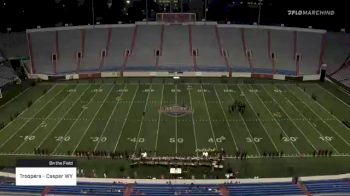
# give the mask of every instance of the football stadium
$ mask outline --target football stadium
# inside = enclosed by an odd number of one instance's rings
[[[197,13],[153,13],[155,18],[138,21],[131,23],[74,25],[28,28],[23,32],[9,32],[0,34],[0,195],[225,195],[315,195],[319,194],[346,195],[350,193],[350,37],[345,29],[335,32],[319,28],[287,27],[283,25],[238,24],[200,19]],[[29,186],[19,183],[18,176],[27,176],[33,181],[38,177],[33,174],[19,174],[22,160],[32,161],[57,160],[71,160],[75,163],[76,186],[66,186],[43,184]],[[62,178],[58,175],[47,174],[51,178]],[[259,1],[259,21],[261,1]]]

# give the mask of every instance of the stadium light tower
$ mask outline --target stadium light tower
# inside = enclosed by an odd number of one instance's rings
[[[207,4],[208,4],[207,0],[205,0],[205,11],[204,9],[205,13],[204,11],[205,17],[205,21],[207,21],[207,10],[208,12]]]
[[[257,9],[259,9],[258,14],[258,23],[256,24],[260,25],[261,9],[262,1],[264,0],[259,0],[258,4],[259,8]]]
[[[183,12],[183,0],[180,0],[181,5],[180,9],[182,14]]]
[[[148,0],[144,1],[146,2],[145,5],[146,3],[145,7],[146,11],[145,9],[146,18],[146,22],[148,22]]]
[[[94,4],[94,0],[92,0],[92,7],[91,5],[92,13],[92,24],[94,27],[95,23],[95,17]]]

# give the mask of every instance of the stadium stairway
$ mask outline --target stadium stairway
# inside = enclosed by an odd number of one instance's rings
[[[130,196],[133,191],[133,184],[128,184],[125,189],[124,194],[124,196]]]
[[[53,187],[49,186],[47,188],[46,186],[42,192],[41,191],[41,196],[45,196],[46,195],[51,191]]]
[[[223,185],[222,186],[221,185],[219,189],[221,193],[223,196],[229,196],[229,191],[227,187],[228,186]]]
[[[300,190],[302,190],[305,195],[310,196],[312,195],[304,185],[304,184],[299,181],[297,184],[297,186],[298,186]]]

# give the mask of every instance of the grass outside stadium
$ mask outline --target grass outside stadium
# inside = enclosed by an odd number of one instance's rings
[[[0,131],[0,164],[2,168],[14,167],[16,158],[33,158],[62,157],[77,159],[79,168],[84,170],[84,176],[95,177],[119,177],[142,178],[152,177],[161,178],[173,178],[169,173],[170,166],[135,165],[128,157],[145,152],[151,157],[175,156],[190,157],[201,157],[204,151],[214,155],[218,152],[224,155],[223,170],[204,166],[198,167],[182,166],[183,172],[180,176],[184,178],[225,178],[224,174],[229,170],[237,171],[238,178],[320,175],[346,173],[350,171],[350,128],[346,125],[350,118],[350,95],[338,86],[330,82],[321,83],[317,82],[281,81],[262,79],[218,78],[183,78],[176,80],[169,78],[116,78],[51,82],[40,82],[28,81],[19,86],[15,86],[3,92],[3,97],[0,101],[0,122],[3,127]],[[236,101],[245,104],[245,112],[232,111],[232,106]]]

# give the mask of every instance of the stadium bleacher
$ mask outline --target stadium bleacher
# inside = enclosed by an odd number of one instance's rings
[[[131,54],[127,61],[126,70],[138,70],[142,71],[147,70],[156,70],[156,60],[155,51],[160,48],[161,36],[160,37],[161,31],[161,25],[137,25],[137,35],[135,36],[134,45],[131,49]]]
[[[327,70],[327,74],[331,74],[337,71],[342,65],[350,53],[350,35],[345,33],[342,33],[328,32],[326,36],[326,44],[324,56],[324,63],[328,64]]]
[[[163,69],[174,70],[174,68],[180,70],[185,71],[189,71],[193,70],[192,61],[190,54],[189,38],[188,27],[183,25],[166,25],[164,27],[163,48],[161,52],[161,55],[159,59],[159,66]],[[181,56],[181,58],[178,57]]]
[[[59,51],[58,60],[57,73],[64,73],[75,72],[77,68],[77,63],[76,53],[81,50],[81,31],[79,30],[74,30],[70,31],[59,31],[57,35],[58,37],[58,47],[57,47],[60,52]],[[43,65],[42,66],[39,64],[37,65],[34,58],[34,66],[36,67],[37,71],[39,71]],[[50,48],[54,47],[54,43],[53,43],[48,46],[45,46]],[[36,43],[32,43],[33,47]],[[52,66],[52,63],[49,65]]]
[[[318,72],[320,68],[320,55],[322,47],[322,41],[324,33],[304,32],[298,32],[297,35],[296,53],[299,53],[301,56],[300,67],[300,71],[298,72],[302,75],[306,74],[310,74],[310,75],[318,73]]]
[[[250,68],[249,63],[245,56],[245,53],[242,38],[242,33],[240,29],[238,28],[229,27],[225,27],[223,28],[219,28],[219,31],[222,43],[222,47],[226,49],[227,54],[229,63],[232,68],[233,71],[244,72],[251,72]]]
[[[349,66],[345,66],[347,67],[344,67],[337,72],[333,75],[332,76],[332,77],[341,82],[342,81],[349,79],[350,79],[350,68]]]
[[[108,29],[106,28],[98,28],[94,29],[89,29],[84,31],[83,29],[82,34],[82,40],[83,44],[82,49],[82,53],[83,57],[81,61],[77,71],[80,72],[86,72],[99,70],[99,67],[102,66],[102,57],[101,52],[106,48],[106,44],[108,35]]]
[[[243,32],[245,33],[246,43],[247,50],[250,50],[252,54],[251,59],[251,63],[253,68],[253,72],[259,72],[259,70],[268,70],[262,72],[267,73],[272,73],[273,69],[272,67],[272,63],[269,57],[268,44],[268,32],[267,30],[247,29]],[[263,69],[258,69],[261,68]]]
[[[192,37],[192,50],[197,50],[198,52],[196,58],[195,63],[199,71],[227,71],[227,66],[226,66],[223,58],[220,53],[220,49],[218,43],[218,37],[216,37],[215,31],[216,25],[190,25]]]
[[[295,74],[295,69],[296,71],[295,64],[293,46],[294,35],[292,31],[274,30],[270,30],[271,52],[272,53],[274,53],[275,57],[275,67],[276,73],[281,73],[284,71],[282,70],[287,70],[292,71],[293,75]]]
[[[8,57],[23,57],[28,55],[27,50],[27,42],[26,33],[24,32],[13,32],[9,33],[0,33],[0,50]]]
[[[43,65],[41,66],[40,67],[40,72],[44,74],[52,74],[54,73],[54,69],[51,58],[52,53],[56,50],[54,45],[55,41],[55,32],[51,31],[53,32],[41,32],[34,34],[30,34],[32,45],[32,58],[34,59],[35,63],[36,64]]]
[[[305,185],[309,192],[316,194],[322,194],[320,193],[327,194],[325,193],[334,194],[339,194],[339,195],[343,193],[343,194],[350,193],[350,181],[348,180],[330,180],[326,181],[315,181],[305,182]]]
[[[126,50],[131,50],[131,46],[134,32],[135,28],[135,25],[128,25],[117,28],[110,28],[110,36],[107,49],[107,55],[104,59],[104,63],[102,69],[107,71],[120,70],[121,70],[124,64],[124,62],[126,58]]]
[[[18,78],[13,69],[8,65],[2,64],[0,62],[0,87],[5,85],[14,81]]]
[[[71,27],[31,30],[27,32],[27,39],[25,33],[16,33],[0,34],[0,52],[9,57],[20,57],[32,55],[33,71],[40,74],[57,75],[73,73],[109,71],[194,71],[203,71],[226,72],[231,70],[235,72],[246,72],[267,74],[298,75],[311,75],[318,74],[321,63],[327,64],[327,74],[345,85],[349,86],[350,81],[346,78],[349,73],[348,68],[342,67],[350,52],[350,34],[329,32],[306,29],[257,27],[246,25],[218,25],[214,23],[200,24],[146,24],[132,24]],[[296,61],[296,54],[300,54],[300,62]],[[53,60],[52,54],[56,54],[57,61]],[[78,53],[82,54],[82,58],[78,58]],[[198,52],[195,57],[193,51]],[[158,49],[159,56],[155,55]],[[1,79],[2,84],[7,82]]]
[[[279,73],[290,75],[295,75],[297,70],[301,74],[317,74],[320,64],[320,57],[324,39],[323,32],[317,32],[256,28],[223,26],[209,23],[210,24],[174,25],[145,24],[127,25],[119,25],[94,28],[88,26],[70,29],[33,30],[28,32],[30,38],[29,42],[32,50],[33,61],[36,73],[55,74],[74,72],[118,71],[122,68],[128,71],[148,71],[152,70],[179,71],[228,71],[231,66],[233,71],[240,72],[264,73],[268,74]],[[301,58],[298,69],[295,58],[296,54],[300,54]],[[57,54],[58,59],[56,63],[52,61],[52,53]],[[102,55],[102,50],[106,50],[106,56]],[[78,58],[77,52],[81,53],[82,58]],[[155,54],[158,49],[159,57]],[[129,56],[125,53],[129,49]],[[274,58],[271,57],[274,52]]]
[[[46,192],[47,195],[153,195],[151,196],[160,195],[305,195],[305,190],[302,190],[297,184],[289,183],[252,183],[242,184],[238,183],[222,184],[151,184],[122,184],[118,183],[114,184],[108,183],[88,183],[80,183],[76,186],[45,187],[41,186],[29,187],[31,186],[15,186],[14,183],[0,183],[0,193],[10,192],[21,193],[41,193]],[[313,194],[346,194],[350,192],[350,181],[346,180],[325,180],[321,181],[310,181],[302,182],[308,193]]]

